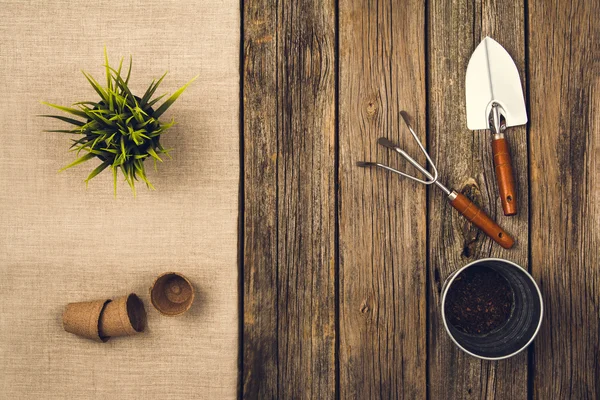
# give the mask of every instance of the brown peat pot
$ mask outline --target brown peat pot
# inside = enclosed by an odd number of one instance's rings
[[[465,352],[475,357],[490,360],[497,360],[511,357],[526,348],[533,340],[539,331],[543,316],[543,302],[541,293],[535,281],[527,271],[513,262],[496,258],[488,258],[475,261],[458,270],[449,277],[444,284],[441,297],[442,318],[446,330],[456,345]]]
[[[146,323],[146,314],[143,302],[136,294],[132,293],[113,300],[107,304],[100,317],[100,332],[102,336],[107,337],[129,336],[137,334],[144,330]]]
[[[111,300],[104,299],[94,301],[71,303],[66,306],[62,318],[64,330],[79,336],[101,342],[106,342],[109,338],[103,335],[100,329],[100,318],[104,310]]]
[[[161,313],[168,316],[175,316],[185,313],[191,306],[194,300],[195,295],[192,283],[184,275],[174,272],[168,272],[158,276],[150,290],[151,301],[154,307]]]

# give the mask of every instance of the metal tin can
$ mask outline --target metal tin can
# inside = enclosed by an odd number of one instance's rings
[[[449,276],[443,285],[441,297],[441,307],[444,326],[451,339],[462,350],[470,355],[481,359],[492,360],[498,360],[512,357],[524,349],[532,342],[539,331],[543,317],[543,299],[538,286],[531,275],[523,268],[510,261],[497,258],[488,258],[475,261],[466,265]],[[466,270],[474,266],[490,268],[503,277],[509,284],[513,293],[513,307],[507,321],[500,327],[486,334],[478,335],[465,333],[457,329],[449,323],[445,314],[446,301],[448,292],[456,278]]]

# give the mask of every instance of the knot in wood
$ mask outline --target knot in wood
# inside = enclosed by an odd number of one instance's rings
[[[364,300],[361,305],[360,312],[364,314],[368,313],[370,310],[369,306],[368,305],[366,300]]]
[[[378,108],[378,104],[374,101],[369,101],[366,106],[366,110],[367,114],[368,117],[372,117],[376,115],[377,113]]]
[[[463,248],[461,256],[465,258],[473,258],[476,252],[476,248],[479,231],[477,228],[465,219],[461,218],[460,221],[460,231],[463,238]],[[471,200],[476,205],[482,209],[482,195],[478,184],[474,178],[467,178],[461,186],[460,192]]]

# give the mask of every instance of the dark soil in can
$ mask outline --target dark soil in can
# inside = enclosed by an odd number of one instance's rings
[[[509,319],[513,304],[513,292],[507,280],[491,268],[474,266],[466,269],[456,278],[449,289],[445,303],[445,313],[447,321],[457,329],[465,333],[479,335],[487,334],[500,327]]]

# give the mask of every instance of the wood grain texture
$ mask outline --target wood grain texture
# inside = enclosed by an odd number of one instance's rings
[[[474,260],[486,257],[499,257],[511,260],[526,268],[528,260],[528,199],[526,195],[518,196],[518,215],[509,217],[503,216],[494,170],[491,143],[492,137],[488,131],[470,132],[466,125],[465,98],[465,75],[468,61],[474,49],[485,36],[489,35],[503,45],[513,58],[520,72],[523,81],[525,64],[524,15],[523,2],[484,1],[480,3],[467,1],[433,0],[429,3],[428,21],[429,43],[429,148],[441,174],[441,180],[466,195],[502,226],[517,242],[511,250],[503,249],[465,221],[446,201],[443,193],[431,190],[429,198],[429,258],[430,288],[429,314],[430,328],[428,345],[430,398],[451,399],[523,399],[527,398],[527,351],[510,359],[496,362],[478,360],[467,355],[454,346],[444,329],[441,321],[440,296],[443,281],[456,269]],[[528,193],[527,146],[526,126],[509,128],[506,133],[510,147],[518,193]]]
[[[515,399],[600,398],[599,336],[600,294],[600,150],[599,5],[595,2],[530,2],[526,14],[523,0],[515,2],[454,0],[404,1],[339,0],[339,60],[335,54],[335,1],[308,0],[281,2],[251,0],[244,2],[244,310],[242,393],[243,398],[348,398]],[[447,276],[463,265],[485,257],[503,257],[531,270],[542,288],[546,309],[545,321],[533,347],[508,360],[493,362],[475,360],[455,347],[442,327],[439,304],[442,285]],[[526,93],[531,93],[529,126],[509,127],[506,134],[514,170],[518,207],[517,216],[504,216],[495,175],[490,132],[470,132],[466,126],[464,82],[467,63],[475,47],[487,34],[503,45],[516,62]],[[442,183],[463,193],[517,240],[514,248],[503,250],[455,211],[442,192],[381,171],[356,168],[356,160],[377,160],[398,168],[411,170],[397,155],[376,144],[377,137],[386,136],[425,162],[397,113],[404,108],[437,165]],[[339,279],[339,352],[336,360],[335,279]],[[339,138],[335,128],[335,68],[339,73]],[[335,213],[339,220],[339,277],[335,265]],[[336,162],[336,139],[339,143],[339,166]],[[336,361],[339,366],[339,379],[336,383]]]
[[[335,78],[335,5],[333,0],[314,0],[271,2],[265,0],[244,2],[244,23],[245,45],[244,59],[245,231],[244,258],[244,337],[243,396],[247,398],[333,398],[335,394]]]
[[[531,109],[530,149],[531,153],[531,204],[532,208],[531,229],[532,267],[534,276],[540,283],[545,302],[545,320],[535,344],[533,398],[542,399],[600,399],[600,368],[599,364],[600,322],[600,67],[600,27],[598,21],[600,10],[598,2],[576,1],[529,2],[530,43],[529,50]]]
[[[277,183],[278,122],[277,75],[278,71],[277,56],[277,9],[268,6],[269,0],[253,0],[244,3],[243,91],[244,195],[243,297],[244,309],[242,368],[242,390],[244,398],[256,398],[271,399],[278,397],[278,337],[277,290],[278,280]]]
[[[426,202],[425,187],[409,180],[377,170],[365,170],[355,166],[358,160],[377,160],[401,168],[408,168],[398,155],[377,144],[377,138],[383,136],[399,144],[423,163],[424,158],[398,114],[400,110],[406,110],[421,138],[425,142],[425,60],[424,3],[420,1],[401,1],[341,0],[339,4],[340,52],[340,126],[339,213],[340,235],[340,397],[344,399],[395,398],[426,398],[426,246],[425,228]]]

